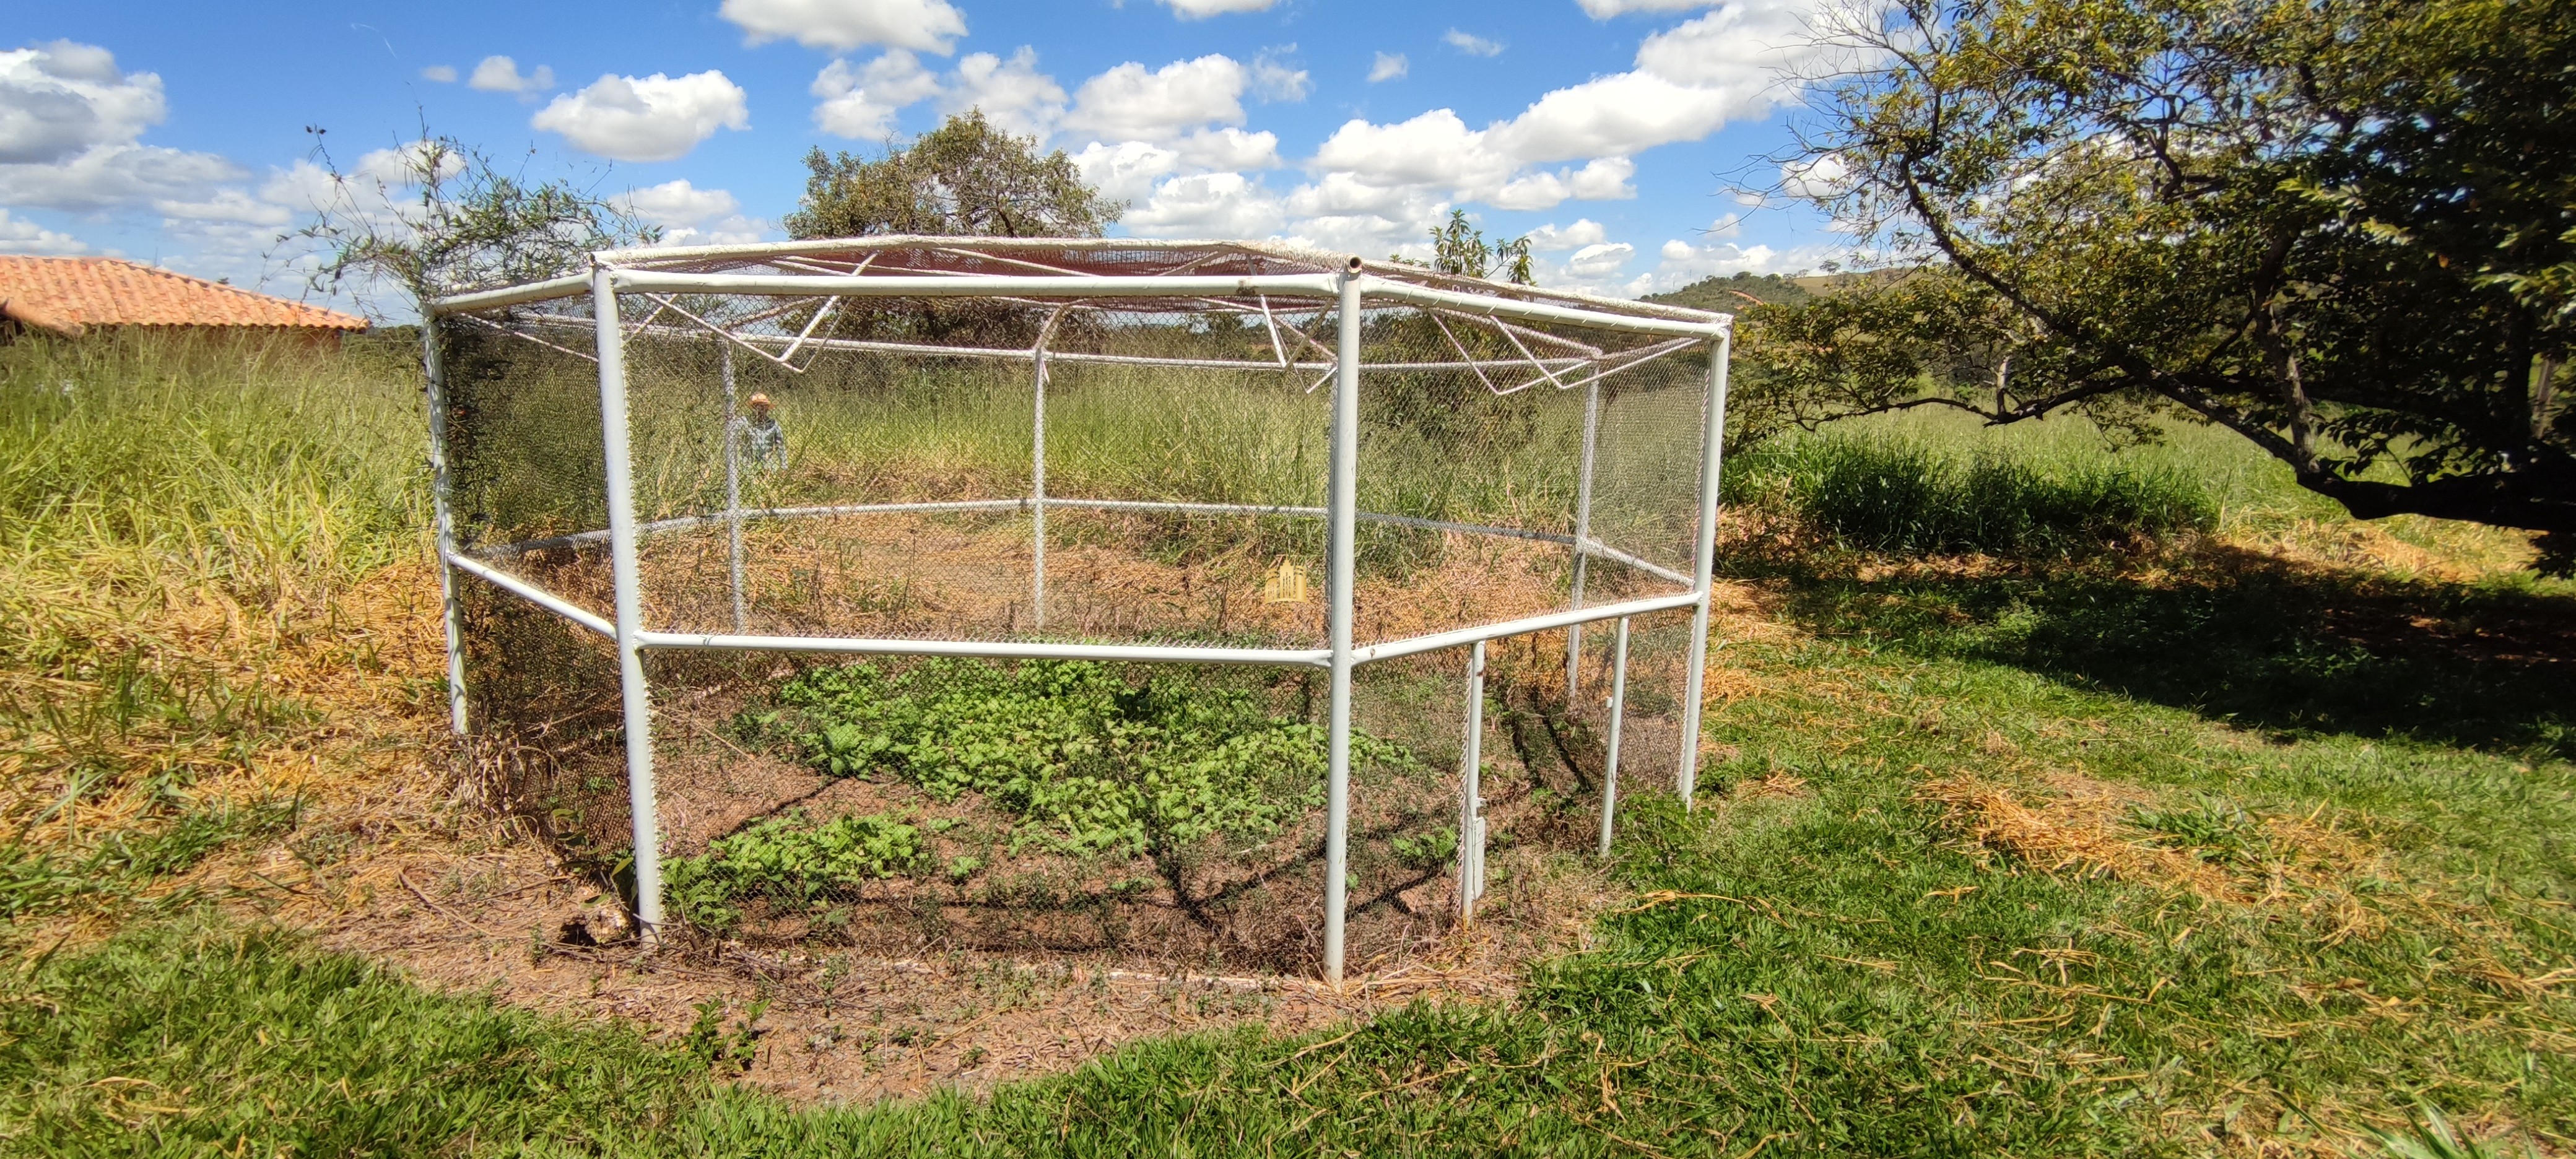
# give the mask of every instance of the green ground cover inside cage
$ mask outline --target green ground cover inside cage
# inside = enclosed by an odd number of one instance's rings
[[[873,884],[901,879],[948,888],[950,901],[1099,893],[1115,900],[1157,884],[1183,894],[1211,872],[1238,885],[1245,873],[1311,859],[1296,837],[1324,807],[1328,746],[1304,681],[1283,672],[1227,679],[1082,661],[933,659],[809,667],[748,700],[726,726],[736,744],[781,755],[830,780],[866,781],[882,808],[836,815],[792,805],[759,817],[668,864],[669,894],[684,920],[711,932],[736,930],[755,899],[766,914],[821,913],[829,926],[848,921],[835,911]],[[1453,798],[1448,776],[1407,746],[1354,730],[1353,777],[1378,798],[1390,860],[1432,870],[1423,850],[1455,848],[1455,827],[1430,823]]]

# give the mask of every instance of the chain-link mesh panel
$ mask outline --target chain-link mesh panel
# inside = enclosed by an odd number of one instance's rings
[[[618,297],[644,629],[721,636],[1325,647],[1330,434],[1340,317],[1330,301],[1265,296],[1244,293],[1073,301],[624,291]],[[832,656],[789,650],[647,651],[668,913],[678,929],[757,941],[1112,954],[1239,969],[1311,970],[1323,957],[1326,673],[1318,669]],[[1705,340],[1498,319],[1462,309],[1374,304],[1361,317],[1357,627],[1359,645],[1688,589],[1707,369]],[[1347,957],[1361,971],[1450,952],[1478,817],[1486,833],[1481,914],[1509,914],[1593,841],[1605,775],[1612,625],[1590,625],[1571,687],[1564,630],[1493,642],[1479,740],[1482,814],[1462,812],[1468,688],[1464,647],[1366,665],[1356,674]],[[613,609],[595,322],[583,296],[442,319],[459,542],[467,555],[604,617]],[[478,584],[469,603],[469,676],[479,724],[518,748],[510,799],[578,855],[614,869],[628,831],[614,652],[597,634]],[[764,274],[1313,273],[1320,267],[1238,246],[1179,256],[1147,244],[985,254],[932,245],[673,263],[671,269]],[[1686,612],[1637,618],[1630,638],[1624,790],[1662,791],[1676,762]]]
[[[672,916],[694,932],[770,944],[813,940],[904,953],[957,949],[1113,955],[1208,968],[1310,971],[1321,954],[1325,679],[1319,671],[898,658],[860,663],[699,655],[655,659],[656,757]],[[1397,769],[1402,757],[1373,749],[1368,769]]]
[[[1560,328],[1550,330],[1434,308],[1375,308],[1366,317],[1361,405],[1358,639],[1364,644],[1539,615],[1576,606],[1687,590],[1699,448],[1698,404],[1683,344]]]
[[[614,611],[608,547],[605,469],[594,336],[586,319],[565,319],[560,304],[533,319],[528,312],[451,316],[438,322],[451,480],[451,506],[459,551],[604,616]]]
[[[1620,799],[1649,794],[1671,794],[1676,782],[1680,760],[1682,702],[1687,683],[1687,651],[1692,613],[1685,609],[1630,617],[1619,766]],[[1567,699],[1563,712],[1591,735],[1606,767],[1612,695],[1617,689],[1617,622],[1590,624],[1582,636],[1583,653],[1576,692]]]
[[[464,613],[465,675],[477,776],[492,803],[544,835],[569,864],[604,878],[627,873],[631,864],[632,837],[616,657],[609,640],[512,595],[480,583],[466,582],[459,591]]]
[[[1245,313],[1018,307],[975,314],[956,303],[891,301],[837,311],[795,358],[708,328],[741,313],[756,327],[796,325],[798,314],[748,301],[666,303],[657,295],[622,296],[621,317],[633,316],[626,360],[648,625],[661,630],[816,637],[1320,643],[1320,605],[1293,597],[1300,578],[1320,574],[1330,402],[1304,364],[1260,365],[1244,347],[1316,325],[1312,313]],[[922,314],[947,319],[951,354],[921,340]],[[1293,575],[1286,596],[1273,583],[1284,569]]]
[[[462,555],[605,617],[613,614],[597,365],[585,301],[536,309],[444,317],[436,323],[456,545]],[[512,593],[467,578],[459,588],[464,614],[465,681],[480,779],[495,802],[544,834],[571,863],[608,878],[631,865],[632,842],[616,659],[610,641]]]

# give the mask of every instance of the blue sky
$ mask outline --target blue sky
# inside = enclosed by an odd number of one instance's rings
[[[1841,247],[1807,209],[1746,207],[1725,186],[1773,175],[1756,160],[1785,144],[1786,71],[1813,60],[1804,31],[1819,0],[1533,0],[1515,5],[1272,0],[643,0],[637,3],[95,3],[22,12],[0,50],[0,252],[113,253],[293,293],[301,281],[278,237],[309,211],[317,189],[315,135],[342,169],[366,170],[428,125],[542,175],[571,174],[691,242],[771,239],[802,188],[801,156],[812,146],[872,153],[968,105],[1072,155],[1096,183],[1133,204],[1121,231],[1143,235],[1280,237],[1368,255],[1418,251],[1425,230],[1455,205],[1495,237],[1535,236],[1545,283],[1632,295],[1740,269],[1793,273],[1833,258]]]

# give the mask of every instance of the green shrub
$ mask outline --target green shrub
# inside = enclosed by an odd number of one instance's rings
[[[1815,438],[1743,465],[1748,476],[1774,475],[1792,513],[1818,532],[1847,547],[1900,553],[1981,552],[2000,554],[2058,554],[2183,532],[2205,532],[2217,526],[2217,504],[2199,483],[2176,472],[2097,464],[2053,472],[2026,460],[1981,456],[1962,461],[1910,442],[1841,437]]]

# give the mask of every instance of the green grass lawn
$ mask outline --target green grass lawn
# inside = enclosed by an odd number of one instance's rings
[[[35,1155],[854,1154],[2202,1155],[2382,1154],[2359,1133],[2438,1106],[2474,1134],[2576,1150],[2576,885],[2567,656],[2576,609],[2557,584],[2457,582],[2267,554],[2215,541],[2143,555],[2058,557],[2016,564],[1894,561],[1766,539],[1727,563],[1763,602],[1728,621],[1707,728],[1714,756],[1694,812],[1646,792],[1631,798],[1614,868],[1628,899],[1601,920],[1591,951],[1531,965],[1517,999],[1492,1007],[1420,1007],[1295,1040],[1244,1033],[1138,1044],[1060,1078],[874,1108],[801,1109],[727,1086],[691,1046],[435,994],[282,933],[207,916],[130,913],[113,938],[71,937],[61,922],[13,925],[0,981],[0,1153]],[[2213,480],[2221,530],[2323,519],[2255,466],[2228,484],[2229,445],[2154,451]]]
[[[2444,671],[2392,654],[2312,651],[2289,629],[2159,672],[2176,639],[2139,641],[2141,659],[2031,643],[2080,632],[2099,598],[1995,612],[1934,582],[1783,580],[1796,630],[1730,643],[1721,655],[1748,691],[1713,710],[1709,735],[1727,748],[1695,815],[1640,795],[1619,851],[1619,874],[1639,899],[1604,921],[1596,951],[1535,965],[1517,1003],[1498,1009],[1416,1009],[1314,1040],[1202,1039],[1138,1045],[1063,1079],[873,1110],[797,1111],[716,1085],[681,1048],[436,996],[265,931],[155,924],[11,975],[0,1068],[12,1093],[0,1139],[29,1153],[295,1153],[549,1150],[689,1154],[996,1153],[1741,1154],[1766,1138],[1776,1154],[2205,1154],[2401,1120],[2420,1100],[2488,1130],[2512,1127],[2560,1147],[2576,1132],[2564,974],[2576,951],[2568,910],[2572,780],[2547,717],[2565,681],[2525,671],[2526,694],[2471,714],[2438,702],[2509,686],[2514,661],[2461,658]],[[2039,805],[2064,788],[2050,773],[2135,789],[2122,835],[2215,867],[2243,896],[2212,900],[2169,882],[2048,868],[1988,842],[1927,784],[1973,776]],[[2265,588],[2166,597],[2209,604],[2266,599],[2274,616],[2343,594],[2286,574]],[[2435,697],[2413,716],[2351,703],[2373,669]],[[2223,669],[2267,690],[2192,706],[2181,692]],[[2459,615],[2514,613],[2453,592]],[[2330,827],[2342,839],[2319,850],[2300,838]]]

